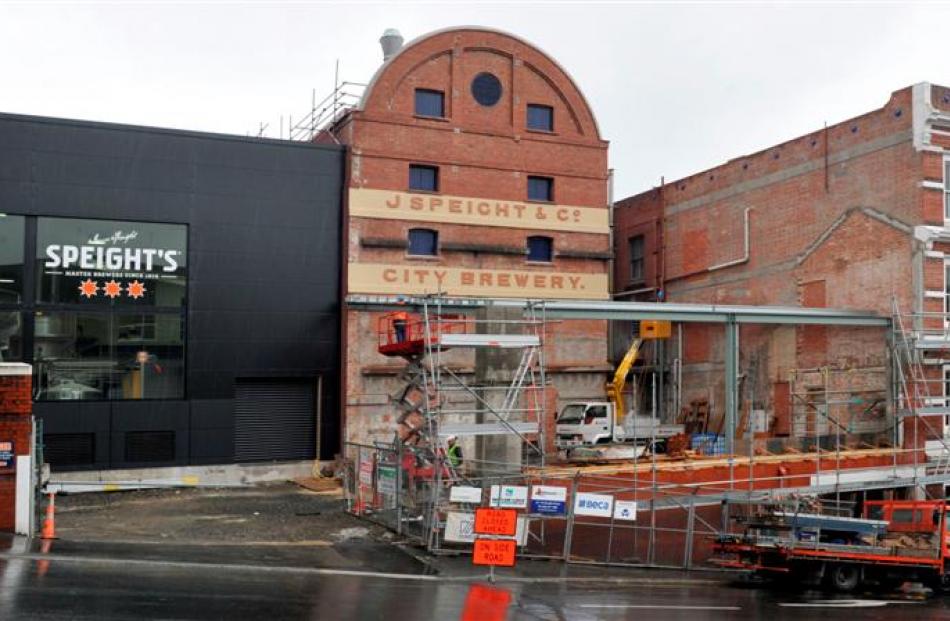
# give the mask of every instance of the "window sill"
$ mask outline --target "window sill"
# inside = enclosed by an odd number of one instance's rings
[[[552,198],[551,200],[531,199],[530,198],[525,200],[526,203],[543,204],[550,205],[555,204],[555,202]]]
[[[434,121],[442,122],[446,123],[450,122],[448,118],[444,116],[433,116],[418,114],[413,114],[413,118],[421,120]]]
[[[557,136],[559,135],[556,131],[537,128],[526,127],[525,131],[529,133],[533,133],[551,136]]]
[[[551,261],[534,260],[528,259],[525,261],[526,265],[537,266],[547,266],[549,267],[554,265],[553,260]]]
[[[409,187],[406,191],[410,193],[430,195],[436,195],[440,194],[440,190],[434,190],[416,189]]]
[[[441,262],[442,258],[438,255],[418,255],[406,254],[405,259],[410,261],[433,262]]]

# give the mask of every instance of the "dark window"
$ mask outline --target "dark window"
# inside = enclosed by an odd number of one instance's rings
[[[635,283],[644,281],[644,242],[645,240],[643,235],[638,235],[628,239],[630,258],[630,282]]]
[[[25,218],[21,216],[13,216],[0,213],[0,304],[18,305],[22,300]]]
[[[471,91],[474,98],[480,105],[488,107],[493,106],[500,100],[502,92],[502,85],[498,78],[490,73],[484,72],[478,74],[473,80],[471,84]]]
[[[878,505],[869,505],[867,512],[867,519],[874,520],[884,520],[884,510],[882,506]]]
[[[409,189],[421,191],[438,191],[438,167],[419,165],[409,165]]]
[[[438,235],[437,231],[429,229],[410,229],[409,234],[409,243],[408,254],[422,256],[436,256],[438,253]]]
[[[181,316],[177,314],[151,314],[100,312],[36,312],[34,322],[34,366],[36,399],[41,401],[70,400],[179,399],[184,398],[184,339]]]
[[[22,361],[22,328],[23,324],[21,312],[9,310],[0,310],[0,362]]]
[[[553,118],[553,108],[549,106],[537,104],[528,104],[526,122],[528,129],[547,131],[553,131],[554,127]]]
[[[434,117],[444,117],[444,93],[441,91],[426,89],[415,89],[415,115]]]
[[[892,515],[891,522],[897,524],[911,524],[914,520],[914,511],[911,509],[894,509]]]
[[[552,238],[543,236],[533,236],[528,238],[527,243],[527,258],[530,261],[545,262],[551,262],[553,254],[553,242]]]
[[[549,177],[528,176],[528,200],[553,202],[553,179]]]

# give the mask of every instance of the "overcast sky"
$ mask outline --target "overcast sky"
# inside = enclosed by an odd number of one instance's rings
[[[339,58],[342,79],[366,83],[382,59],[378,39],[386,27],[398,28],[408,40],[435,29],[471,23],[515,32],[554,56],[573,76],[591,104],[609,148],[618,198],[651,188],[663,175],[672,180],[884,105],[891,91],[922,81],[950,84],[950,53],[944,33],[950,21],[950,4],[825,4],[517,3],[408,3],[226,2],[80,3],[0,2],[0,111],[243,134],[255,133],[261,121],[271,124],[267,135],[277,136],[280,115],[299,117],[309,109],[312,88],[322,97],[333,89],[334,63]]]

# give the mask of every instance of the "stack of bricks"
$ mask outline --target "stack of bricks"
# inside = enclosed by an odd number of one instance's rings
[[[30,454],[32,428],[31,369],[29,365],[17,363],[0,363],[0,446],[12,442],[15,456]],[[13,531],[15,519],[15,504],[16,484],[15,461],[11,461],[8,467],[4,467],[4,462],[0,460],[0,531]]]

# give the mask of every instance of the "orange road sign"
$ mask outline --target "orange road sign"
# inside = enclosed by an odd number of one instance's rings
[[[504,566],[511,567],[515,565],[516,549],[516,542],[511,539],[475,539],[473,550],[473,565],[479,565]]]
[[[503,509],[477,508],[475,516],[474,533],[479,534],[509,536],[515,536],[517,528],[517,512],[513,509]]]

